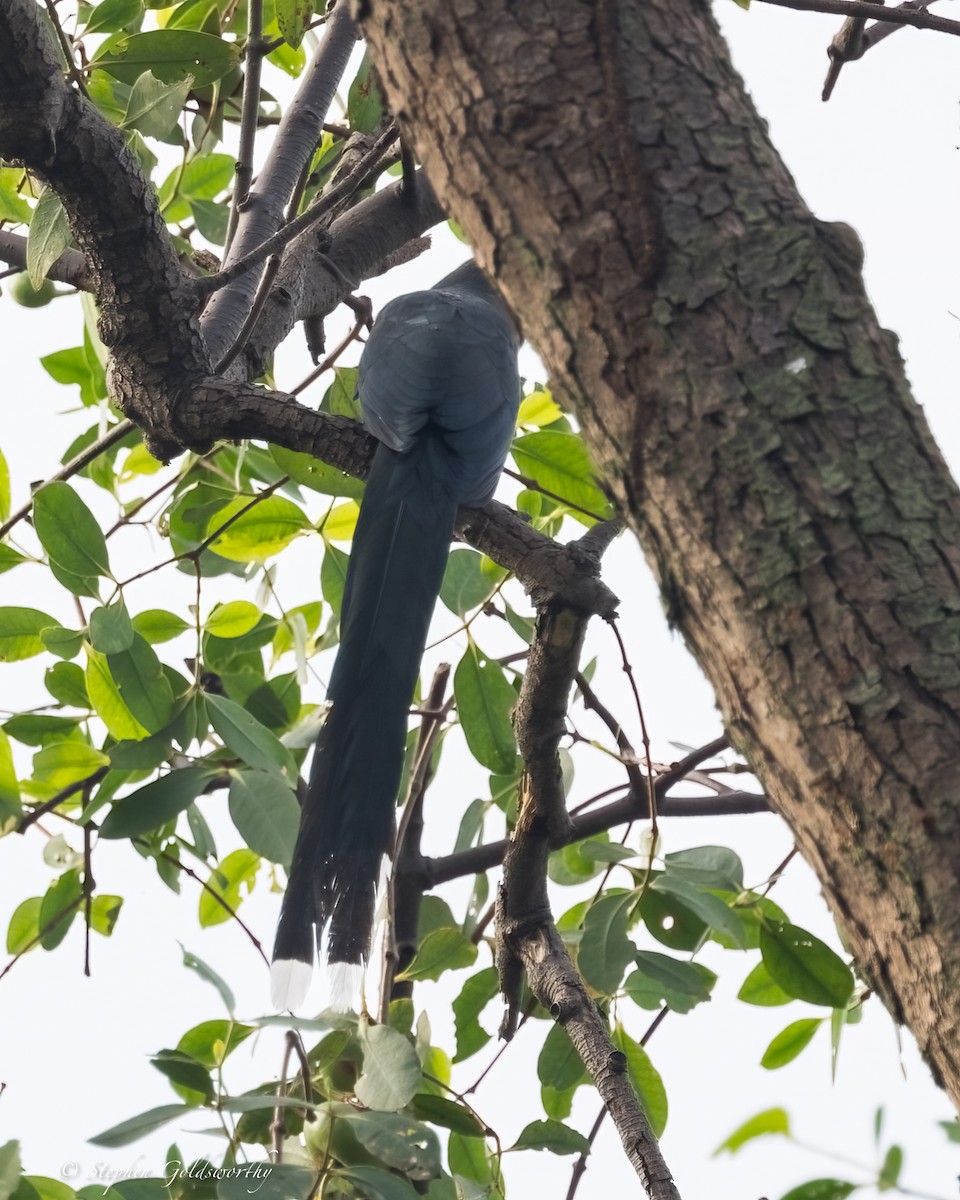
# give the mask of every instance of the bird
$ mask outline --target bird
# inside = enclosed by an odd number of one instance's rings
[[[341,607],[340,644],[328,685],[329,712],[318,736],[273,950],[271,996],[277,1010],[294,1009],[304,1002],[324,932],[330,1006],[345,1012],[357,995],[368,955],[381,862],[391,840],[411,703],[460,505],[482,506],[493,497],[515,430],[520,395],[518,322],[497,289],[473,261],[466,262],[430,288],[398,296],[383,307],[364,346],[358,369],[357,392],[365,427],[378,439],[358,518]]]

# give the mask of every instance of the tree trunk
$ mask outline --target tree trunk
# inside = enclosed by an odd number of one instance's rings
[[[404,121],[433,185],[469,235],[482,262],[495,271],[558,388],[579,414],[605,481],[636,531],[661,584],[669,615],[717,690],[730,737],[747,756],[817,874],[863,975],[915,1036],[936,1078],[960,1105],[960,662],[960,498],[905,380],[895,336],[880,328],[863,291],[859,240],[846,226],[820,223],[806,209],[745,93],[707,6],[697,0],[422,0],[366,0],[358,10],[392,104]]]

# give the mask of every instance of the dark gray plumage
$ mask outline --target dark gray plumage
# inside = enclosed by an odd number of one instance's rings
[[[278,1007],[293,1007],[304,999],[315,949],[315,934],[327,928],[327,958],[330,965],[347,964],[348,990],[368,954],[378,869],[389,842],[402,767],[409,707],[460,504],[483,505],[492,497],[513,435],[519,399],[518,329],[497,291],[473,263],[467,263],[429,289],[399,297],[383,307],[360,359],[358,390],[365,423],[380,441],[366,487],[347,576],[341,618],[341,643],[327,694],[332,706],[319,737],[274,948],[274,1000]]]

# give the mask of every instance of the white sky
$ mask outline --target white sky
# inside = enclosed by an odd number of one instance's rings
[[[747,14],[727,0],[717,10],[754,98],[813,212],[854,225],[865,243],[867,284],[883,324],[899,332],[913,385],[949,461],[960,462],[960,426],[955,415],[960,299],[957,294],[958,107],[956,42],[945,36],[905,29],[844,71],[830,104],[819,102],[827,44],[840,19],[754,6]],[[126,897],[113,939],[93,941],[93,979],[82,977],[83,936],[78,924],[56,953],[32,952],[1,982],[0,1079],[8,1085],[0,1103],[0,1139],[20,1138],[28,1171],[56,1176],[65,1163],[77,1187],[101,1171],[162,1173],[168,1144],[176,1138],[187,1157],[219,1154],[219,1142],[171,1127],[124,1150],[102,1151],[84,1140],[123,1118],[177,1099],[147,1058],[199,1021],[224,1015],[215,992],[181,967],[178,939],[222,974],[236,992],[240,1019],[267,1012],[266,970],[240,930],[232,924],[201,932],[196,925],[197,888],[187,879],[178,899],[157,882],[129,846],[100,845],[94,868],[100,889]],[[828,1038],[824,1031],[795,1063],[775,1073],[756,1065],[770,1038],[791,1020],[818,1013],[802,1004],[771,1010],[743,1006],[733,998],[756,957],[711,951],[702,960],[722,974],[712,1003],[665,1022],[648,1048],[667,1085],[671,1115],[662,1147],[685,1199],[773,1200],[804,1179],[833,1175],[859,1182],[866,1174],[780,1141],[756,1142],[733,1158],[711,1159],[711,1152],[742,1120],[773,1104],[789,1109],[798,1139],[869,1166],[877,1160],[872,1137],[873,1109],[886,1106],[885,1138],[905,1145],[904,1184],[944,1198],[955,1194],[960,1152],[933,1123],[951,1116],[947,1099],[934,1088],[908,1036],[900,1050],[892,1023],[873,1000],[861,1025],[846,1031],[836,1085],[831,1086]],[[634,544],[622,538],[607,559],[605,578],[623,600],[623,627],[640,680],[656,759],[674,758],[671,740],[700,745],[721,731],[708,687],[662,619],[653,584]],[[23,501],[29,482],[49,476],[68,438],[51,420],[74,401],[38,368],[37,356],[78,342],[79,314],[73,300],[33,313],[2,300],[7,400],[0,443],[12,466],[15,505]],[[535,1065],[542,1034],[525,1028],[472,1101],[508,1146],[526,1122],[540,1116]],[[667,822],[667,850],[712,843],[732,845],[745,860],[748,883],[762,881],[791,845],[786,829],[775,817]],[[443,853],[466,803],[483,789],[482,775],[465,776],[455,733],[430,801],[428,849]],[[0,841],[0,930],[23,897],[42,893],[53,873],[41,863],[42,834]],[[578,1192],[582,1200],[640,1193],[608,1122]],[[505,1159],[510,1194],[565,1195],[572,1161],[529,1152]],[[836,943],[815,879],[796,861],[773,895],[795,921]],[[44,589],[41,570],[25,567],[0,577],[0,604],[33,604],[75,624],[72,604],[62,589]],[[273,1031],[249,1042],[231,1058],[226,1080],[235,1092],[266,1078],[280,1066],[279,1036]],[[365,289],[376,299],[443,275],[461,249],[442,236],[430,257]],[[593,629],[590,650],[608,658],[599,687],[610,707],[628,723],[633,713],[605,630]],[[133,611],[160,603],[181,608],[192,599],[192,584],[166,573],[144,583],[128,599]],[[295,564],[282,567],[279,584],[286,605],[316,597],[316,557],[308,547]],[[447,981],[420,986],[416,1003],[428,1008],[438,1044],[453,1048]],[[0,672],[0,707],[36,703],[36,661]],[[264,877],[241,913],[268,947],[279,904]],[[582,798],[612,778],[597,754],[581,758],[574,799]],[[297,334],[278,363],[278,381],[289,387],[307,373]],[[144,530],[131,530],[112,552],[115,559],[149,561],[151,548]],[[205,802],[224,849],[233,849],[223,793]],[[593,1092],[581,1088],[571,1122],[586,1132],[600,1105]],[[454,1082],[467,1087],[492,1056],[493,1043],[457,1071]],[[241,594],[235,583],[204,585],[204,607]],[[651,1015],[624,1009],[625,1024],[637,1038]],[[202,1113],[183,1127],[200,1131],[215,1123]],[[555,902],[561,911],[579,896],[566,888]],[[106,516],[110,507],[88,490],[83,495]],[[484,1024],[493,1030],[500,1016],[492,1005]],[[70,418],[79,432],[89,413]],[[480,644],[496,649],[485,630]]]

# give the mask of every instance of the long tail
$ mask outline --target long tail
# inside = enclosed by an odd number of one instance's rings
[[[341,624],[341,643],[327,694],[332,706],[318,740],[273,953],[272,991],[277,1008],[297,1007],[306,996],[317,939],[326,926],[328,963],[354,965],[347,975],[358,975],[368,954],[380,862],[389,845],[404,755],[409,708],[452,537],[457,505],[443,481],[450,476],[450,463],[439,440],[428,432],[408,454],[398,454],[382,444],[377,450],[361,508],[345,586]]]

